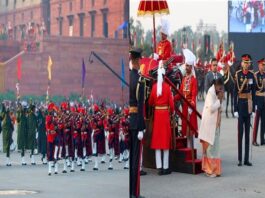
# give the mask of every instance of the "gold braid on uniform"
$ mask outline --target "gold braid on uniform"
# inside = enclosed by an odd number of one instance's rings
[[[227,78],[224,82],[225,85],[229,80],[230,78],[230,73],[231,72],[227,71]]]
[[[140,77],[137,84],[136,91],[136,98],[138,102],[139,100],[139,88],[141,83],[144,83],[144,87],[146,83],[146,82],[144,78],[141,76]],[[145,99],[145,95],[144,93],[144,97]]]
[[[244,80],[240,88],[239,86],[237,74],[239,72],[243,70],[239,70],[236,74],[236,82],[238,90],[238,93],[241,93],[243,90],[245,86],[248,81],[248,80],[246,77]]]
[[[257,76],[258,72],[256,72],[254,76],[256,81],[257,86],[260,92],[261,91],[262,91],[264,86],[264,82],[263,82],[261,86],[259,86],[259,82],[257,78]],[[264,78],[263,80],[264,81]]]

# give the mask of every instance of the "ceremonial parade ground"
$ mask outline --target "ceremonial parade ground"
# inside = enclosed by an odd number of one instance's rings
[[[189,198],[265,198],[265,190],[264,186],[265,182],[265,168],[264,170],[265,159],[264,155],[265,151],[265,146],[252,147],[252,158],[253,166],[251,167],[244,166],[240,167],[236,166],[238,162],[237,157],[237,119],[229,117],[229,119],[225,118],[225,114],[223,112],[222,117],[221,132],[220,147],[222,162],[222,175],[218,178],[210,178],[205,176],[204,174],[194,175],[179,173],[175,173],[165,176],[158,176],[156,171],[148,171],[148,175],[141,178],[141,193],[147,198],[170,198],[174,197]],[[201,157],[201,147],[198,142],[197,139],[195,148],[199,149],[198,153]],[[198,109],[201,113],[202,107],[202,102],[198,102]],[[252,128],[251,133],[252,135]],[[258,140],[259,142],[259,135]]]
[[[204,174],[194,175],[179,173],[175,173],[165,176],[158,176],[157,171],[147,170],[148,176],[141,176],[141,191],[146,198],[170,198],[174,197],[191,198],[209,198],[213,197],[217,198],[221,198],[225,197],[230,198],[265,198],[265,192],[264,188],[265,178],[265,171],[264,167],[265,161],[264,155],[265,147],[252,147],[252,157],[253,167],[244,166],[240,167],[237,166],[237,137],[236,126],[237,120],[233,118],[226,119],[224,113],[222,119],[221,142],[221,152],[223,173],[221,177],[215,179],[207,177]],[[74,174],[69,172],[65,174],[61,173],[62,169],[62,164],[60,164],[58,175],[47,176],[47,166],[40,163],[40,157],[36,157],[37,165],[33,166],[29,165],[25,166],[20,166],[20,154],[16,152],[11,153],[12,167],[5,166],[5,157],[1,152],[0,157],[0,173],[2,181],[0,184],[0,198],[7,192],[4,190],[22,190],[35,191],[36,194],[26,195],[10,195],[5,197],[39,197],[43,198],[56,196],[70,198],[75,197],[81,198],[85,197],[94,198],[123,198],[128,197],[129,173],[127,170],[123,170],[123,164],[119,164],[115,159],[114,166],[114,170],[111,171],[107,170],[109,164],[99,164],[99,171],[92,171],[93,163],[87,164],[85,172],[80,172],[80,167],[76,166]],[[201,157],[201,148],[196,139],[196,148],[200,148],[198,152]],[[201,111],[203,103],[199,101],[198,108]],[[31,163],[27,152],[27,164]]]

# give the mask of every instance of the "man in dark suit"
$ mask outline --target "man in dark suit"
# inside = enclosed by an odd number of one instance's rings
[[[140,174],[141,152],[141,141],[143,138],[145,127],[144,112],[144,100],[145,80],[139,75],[140,63],[141,56],[142,50],[139,48],[135,48],[130,51],[131,66],[130,77],[129,103],[130,107],[129,108],[130,119],[129,122],[130,122],[129,126],[130,144],[130,198],[140,198]]]
[[[205,90],[207,94],[209,88],[212,86],[213,80],[218,80],[216,79],[222,78],[222,76],[218,71],[218,65],[216,57],[215,59],[214,57],[211,61],[211,71],[210,71],[206,74],[205,81]]]

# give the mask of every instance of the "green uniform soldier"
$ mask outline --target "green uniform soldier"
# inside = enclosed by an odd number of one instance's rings
[[[7,166],[11,166],[10,157],[10,148],[12,137],[12,133],[14,129],[11,119],[9,110],[5,108],[5,106],[3,103],[2,108],[1,117],[2,123],[3,141],[3,152],[6,153],[7,160],[6,163]]]
[[[43,164],[47,164],[46,156],[47,152],[47,140],[45,124],[45,115],[42,109],[39,109],[38,112],[37,116],[38,132],[38,150],[42,155],[42,160]]]
[[[32,165],[36,165],[34,157],[34,151],[36,144],[36,140],[37,122],[37,118],[35,114],[35,107],[34,105],[30,105],[28,113],[27,122],[28,140],[28,148],[31,152],[30,159],[31,157],[31,163]]]
[[[18,149],[21,150],[21,163],[22,165],[26,165],[25,158],[25,151],[27,147],[27,140],[28,136],[27,131],[27,121],[26,112],[26,108],[19,104],[17,114],[17,141]]]

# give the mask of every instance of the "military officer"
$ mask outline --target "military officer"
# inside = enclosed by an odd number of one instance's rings
[[[234,95],[234,109],[235,115],[238,119],[238,162],[239,160],[238,166],[242,166],[242,142],[244,132],[245,134],[245,148],[244,165],[248,166],[252,166],[252,164],[249,160],[249,147],[250,125],[251,117],[254,113],[254,108],[255,86],[255,80],[253,72],[249,71],[249,67],[251,64],[251,55],[247,54],[242,55],[242,59],[241,63],[242,69],[236,72],[235,78],[236,78],[235,82]]]
[[[144,114],[143,109],[144,111],[144,81],[139,75],[141,52],[142,54],[142,49],[138,48],[134,48],[130,50],[130,56],[132,68],[130,72],[130,84],[129,101],[130,109],[129,107],[130,118],[129,122],[130,122],[129,130],[130,138],[130,197],[132,198],[136,197],[136,198],[140,197],[140,176],[141,146],[141,142],[145,128]]]
[[[262,59],[258,61],[258,65],[259,69],[260,70],[255,73],[256,91],[256,104],[255,108],[256,110],[254,126],[253,131],[253,140],[252,142],[254,146],[258,146],[258,144],[256,140],[257,136],[257,133],[259,125],[259,121],[261,120],[260,134],[260,145],[264,145],[265,143],[264,137],[265,129],[265,60],[263,57]]]

